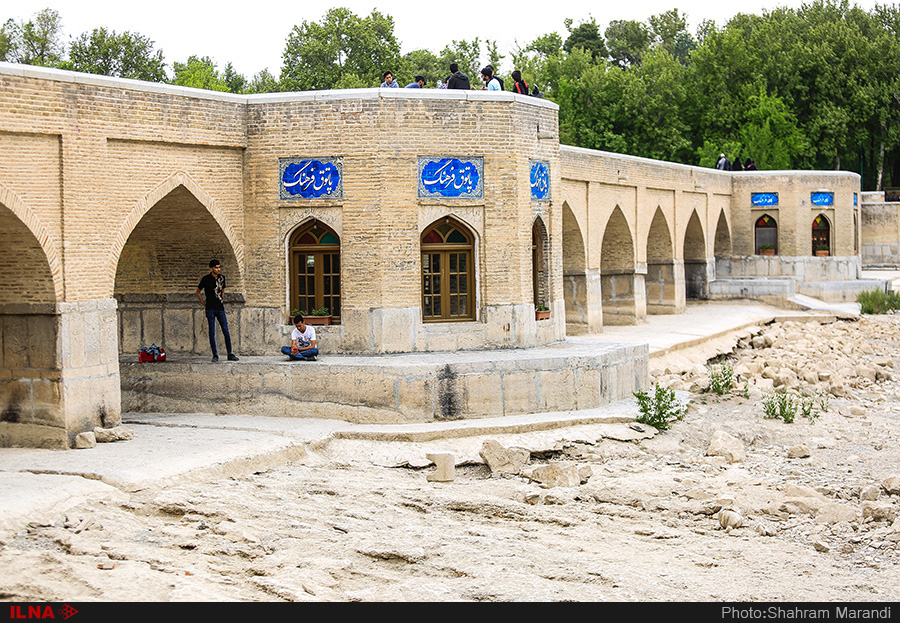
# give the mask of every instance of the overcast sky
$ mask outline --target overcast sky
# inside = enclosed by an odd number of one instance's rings
[[[538,36],[554,31],[566,38],[564,19],[570,17],[577,23],[593,16],[603,29],[613,19],[645,20],[650,16],[676,7],[688,17],[689,30],[693,33],[702,19],[711,19],[722,25],[738,12],[756,13],[782,6],[800,7],[803,0],[742,0],[738,2],[703,0],[640,0],[604,5],[594,0],[551,0],[545,3],[489,2],[482,0],[454,0],[426,3],[419,0],[352,0],[317,2],[198,2],[194,0],[153,0],[145,4],[116,0],[17,0],[0,9],[0,20],[25,20],[44,8],[55,8],[62,18],[64,34],[72,38],[102,25],[117,32],[132,31],[148,36],[164,54],[166,62],[185,61],[189,55],[210,56],[222,70],[227,62],[248,77],[267,67],[277,78],[281,67],[281,57],[286,39],[293,26],[304,21],[318,21],[332,6],[343,6],[364,17],[375,9],[394,17],[396,35],[403,53],[424,48],[437,53],[454,39],[492,39],[498,42],[501,53],[507,54],[517,44],[523,46]],[[867,10],[874,6],[876,0],[858,0],[856,4]],[[501,66],[507,70],[508,57]]]

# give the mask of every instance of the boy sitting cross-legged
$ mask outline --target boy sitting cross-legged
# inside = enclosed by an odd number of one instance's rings
[[[302,315],[295,315],[293,319],[294,328],[291,335],[291,346],[282,346],[281,352],[293,360],[312,361],[316,361],[316,357],[319,351],[316,347],[316,338],[315,329],[311,326],[305,324]]]

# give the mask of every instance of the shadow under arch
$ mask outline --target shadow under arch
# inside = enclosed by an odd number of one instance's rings
[[[616,205],[605,226],[601,246],[601,285],[603,325],[616,325],[635,324],[638,318],[644,315],[646,310],[644,298],[644,283],[639,284],[635,269],[635,250],[634,239],[628,222],[620,207]]]
[[[243,243],[238,237],[225,214],[210,195],[198,185],[188,173],[181,171],[173,174],[148,193],[139,199],[123,223],[114,239],[110,265],[113,279],[117,275],[123,249],[132,237],[134,231],[144,220],[146,215],[179,188],[183,188],[209,216],[216,224],[228,242],[230,253],[234,258],[234,266],[228,269],[233,273],[237,273],[238,277],[232,285],[243,284],[243,268],[244,252]]]
[[[0,259],[0,304],[11,303],[55,303],[64,299],[65,290],[63,280],[61,259],[47,229],[27,204],[11,191],[0,184],[0,248],[8,250]]]
[[[586,248],[583,234],[577,218],[567,202],[563,202],[562,217],[562,254],[563,276],[563,291],[565,306],[567,333],[584,333],[589,331],[590,288],[588,282],[588,273],[586,257]]]
[[[706,253],[706,239],[697,210],[693,210],[689,219],[685,232],[683,246],[685,293],[686,299],[709,299],[709,286],[711,266]]]
[[[733,253],[733,248],[729,225],[725,209],[721,209],[717,223],[714,241],[714,255],[716,258],[723,257],[730,257]]]
[[[536,216],[533,221],[532,228],[532,278],[533,302],[536,307],[542,305],[550,307],[550,244],[548,232],[545,224],[540,216]]]
[[[645,279],[645,289],[648,314],[670,314],[681,313],[684,309],[683,285],[684,280],[683,263],[675,260],[672,233],[662,209],[658,206],[654,214],[648,233],[646,244],[647,272]]]
[[[170,352],[206,353],[209,348],[205,312],[198,304],[195,294],[199,280],[209,272],[209,260],[218,259],[226,280],[226,310],[243,305],[242,245],[234,243],[234,232],[212,200],[185,174],[179,172],[139,201],[124,223],[116,240],[115,276],[113,282],[113,295],[119,303],[119,352],[136,352],[139,348],[155,343]],[[237,344],[240,340],[239,313],[229,317],[232,341]]]

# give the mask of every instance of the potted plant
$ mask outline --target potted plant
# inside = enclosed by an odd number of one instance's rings
[[[287,323],[289,325],[293,325],[293,321],[294,317],[300,314],[300,310],[298,308],[294,308],[290,310],[290,312]]]
[[[829,256],[830,249],[828,244],[819,244],[814,247],[814,252],[815,256],[820,257],[825,257]]]
[[[318,309],[313,309],[308,316],[304,310],[300,312],[304,319],[304,323],[310,325],[330,325],[332,317],[327,307],[323,307]]]
[[[761,245],[759,249],[759,255],[768,255],[775,256],[775,249],[774,245],[765,244],[767,245]]]
[[[542,303],[539,303],[535,308],[535,316],[536,320],[544,320],[549,319],[550,315],[550,311],[548,307]]]

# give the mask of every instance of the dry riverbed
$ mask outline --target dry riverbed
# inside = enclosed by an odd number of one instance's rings
[[[119,501],[87,501],[56,520],[0,535],[0,592],[5,600],[299,601],[452,600],[900,601],[900,477],[900,442],[900,315],[831,323],[769,325],[738,336],[739,348],[724,358],[739,376],[736,393],[720,397],[707,391],[708,373],[685,353],[652,363],[653,378],[690,401],[686,417],[664,432],[623,423],[413,444],[335,440],[296,463],[237,478],[187,482],[161,490],[133,492]],[[824,410],[814,422],[798,415],[793,423],[763,417],[762,400],[776,388],[817,397]],[[423,454],[437,450],[451,451],[460,459],[454,482],[429,482]],[[543,482],[550,465],[560,487]],[[497,457],[508,451],[507,474]]]

